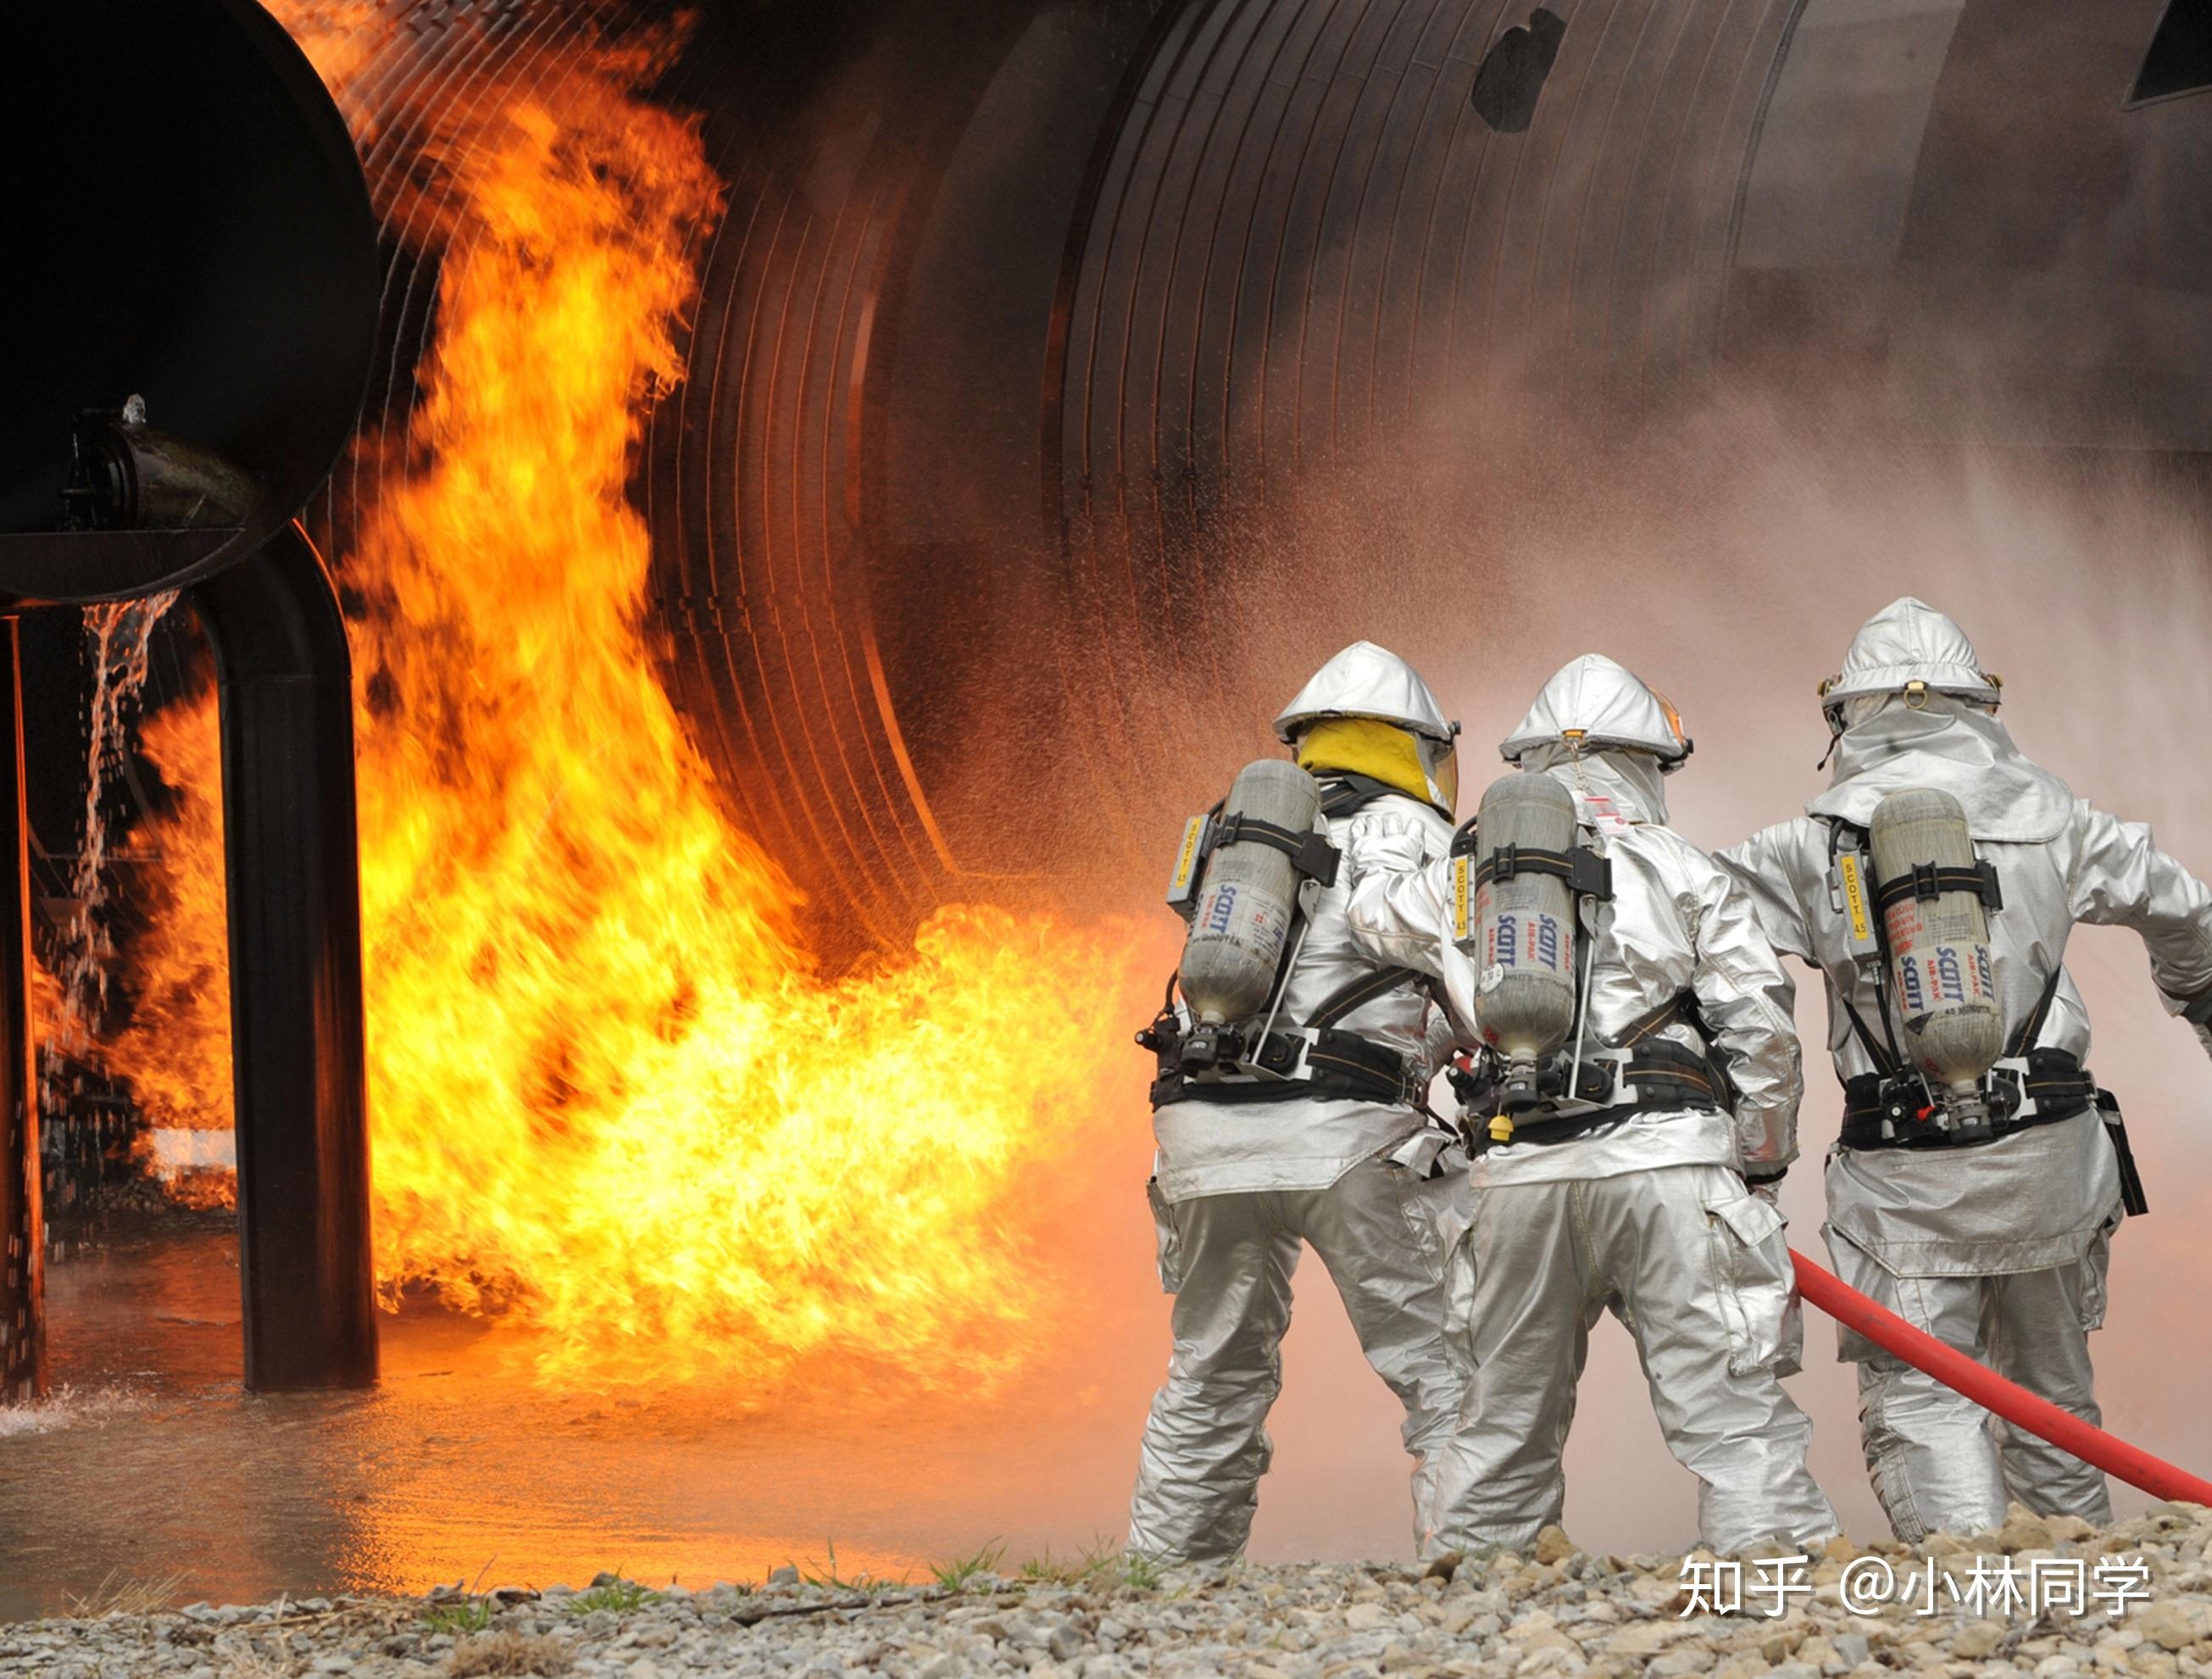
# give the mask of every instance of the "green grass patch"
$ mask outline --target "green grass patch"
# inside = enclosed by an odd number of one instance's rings
[[[1024,1561],[1018,1569],[1018,1577],[1027,1582],[1077,1586],[1112,1582],[1121,1575],[1124,1565],[1121,1547],[1103,1537],[1070,1558],[1054,1558],[1048,1548],[1042,1557]]]
[[[951,1592],[964,1592],[973,1589],[986,1578],[996,1576],[1005,1555],[1005,1546],[995,1542],[986,1543],[971,1555],[930,1565],[931,1572],[939,1587]]]
[[[461,1602],[437,1604],[428,1609],[421,1618],[432,1634],[446,1634],[458,1638],[486,1631],[492,1622],[492,1605],[487,1598],[471,1598]]]
[[[663,1595],[636,1581],[618,1578],[606,1584],[597,1585],[571,1597],[567,1603],[569,1614],[582,1616],[604,1609],[621,1615],[663,1601]]]
[[[850,1578],[843,1576],[840,1568],[833,1540],[825,1540],[827,1564],[809,1558],[805,1563],[791,1565],[798,1568],[802,1584],[816,1588],[850,1591],[868,1590],[878,1584],[865,1572]]]
[[[1164,1578],[1164,1567],[1156,1559],[1139,1554],[1124,1554],[1119,1557],[1119,1574],[1121,1583],[1133,1589],[1143,1591],[1158,1590]]]

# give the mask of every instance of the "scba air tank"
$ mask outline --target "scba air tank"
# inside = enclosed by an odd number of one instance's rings
[[[1519,772],[1502,777],[1484,792],[1477,819],[1478,844],[1472,869],[1461,859],[1454,882],[1454,940],[1477,965],[1476,1015],[1481,1038],[1507,1062],[1508,1111],[1516,1098],[1533,1098],[1534,1063],[1564,1044],[1575,1024],[1575,906],[1569,884],[1557,874],[1513,867],[1514,854],[1536,852],[1563,857],[1577,843],[1573,795],[1558,781],[1540,772]]]
[[[1179,970],[1180,989],[1197,1024],[1220,1025],[1256,1017],[1266,1009],[1298,905],[1299,873],[1285,850],[1261,841],[1233,837],[1237,818],[1261,823],[1294,837],[1313,833],[1322,800],[1319,783],[1305,771],[1281,759],[1261,759],[1247,765],[1237,776],[1222,811],[1222,824],[1232,837],[1217,844],[1207,862]]]
[[[1974,1116],[1981,1113],[1980,1082],[2003,1053],[2003,1016],[1996,995],[1989,941],[1988,904],[1968,881],[1980,869],[1962,806],[1950,793],[1910,788],[1888,794],[1875,808],[1869,826],[1874,873],[1881,899],[1894,994],[1911,1058],[1940,1098]]]

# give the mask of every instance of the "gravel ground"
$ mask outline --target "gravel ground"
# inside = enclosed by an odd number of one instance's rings
[[[2212,1510],[2166,1504],[2108,1530],[2018,1511],[2002,1534],[1964,1542],[1940,1536],[1921,1547],[1844,1545],[1795,1566],[1778,1554],[1725,1563],[1697,1553],[1686,1564],[1700,1600],[1742,1582],[1742,1613],[1712,1615],[1686,1589],[1684,1558],[1586,1556],[1554,1528],[1525,1557],[1507,1554],[1425,1573],[1395,1565],[1270,1566],[1158,1575],[1109,1562],[1079,1580],[1022,1581],[978,1572],[960,1586],[823,1586],[781,1572],[767,1585],[654,1594],[605,1575],[591,1587],[405,1599],[306,1601],[0,1624],[0,1672],[72,1678],[162,1673],[197,1679],[458,1679],[520,1674],[666,1679],[703,1674],[823,1679],[854,1673],[917,1679],[1024,1673],[1035,1679],[1116,1679],[1138,1674],[1333,1679],[1375,1675],[1774,1675],[1776,1679],[1878,1679],[1890,1673],[2176,1676],[2212,1670]],[[1908,1601],[1869,1608],[1867,1583],[1887,1574]]]

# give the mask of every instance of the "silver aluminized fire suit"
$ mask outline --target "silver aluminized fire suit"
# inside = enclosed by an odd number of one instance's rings
[[[1781,1214],[1745,1177],[1773,1183],[1793,1159],[1802,1073],[1784,977],[1742,894],[1711,859],[1666,826],[1662,773],[1688,753],[1671,708],[1613,661],[1590,655],[1556,676],[1504,750],[1510,762],[1559,778],[1574,792],[1584,841],[1611,860],[1613,900],[1597,908],[1590,946],[1585,1044],[1607,1048],[1681,995],[1689,993],[1740,1092],[1734,1111],[1630,1107],[1609,1127],[1551,1143],[1516,1140],[1475,1159],[1474,1223],[1450,1264],[1449,1334],[1468,1375],[1471,1474],[1442,1536],[1455,1547],[1526,1546],[1564,1506],[1562,1458],[1591,1327],[1609,1309],[1634,1336],[1669,1451],[1700,1480],[1700,1532],[1716,1550],[1740,1550],[1777,1533],[1808,1547],[1838,1533],[1834,1512],[1805,1466],[1811,1427],[1779,1380],[1797,1367],[1801,1323]],[[1363,856],[1352,910],[1354,930],[1376,957],[1441,975],[1455,1012],[1480,1024],[1479,975],[1451,939],[1444,868],[1385,856],[1380,870]],[[1694,1027],[1677,1018],[1658,1034],[1696,1053],[1708,1047]]]
[[[1463,1479],[1458,1433],[1462,1385],[1441,1339],[1445,1244],[1466,1224],[1464,1171],[1435,1169],[1449,1138],[1409,1103],[1291,1099],[1243,1106],[1186,1099],[1155,1110],[1156,1174],[1152,1188],[1163,1287],[1175,1297],[1170,1372],[1150,1410],[1132,1506],[1129,1550],[1158,1558],[1204,1561],[1234,1559],[1245,1545],[1271,1449],[1263,1422],[1281,1387],[1279,1347],[1289,1324],[1292,1274],[1305,1243],[1316,1249],[1337,1287],[1367,1360],[1405,1406],[1404,1443],[1415,1461],[1413,1487],[1417,1545],[1429,1554],[1443,1506]],[[1300,1023],[1341,986],[1383,967],[1356,946],[1345,919],[1351,873],[1377,844],[1443,856],[1452,829],[1436,805],[1391,793],[1327,825],[1343,856],[1335,885],[1321,891],[1283,991],[1279,1020]],[[1317,719],[1370,717],[1419,734],[1424,767],[1449,757],[1453,729],[1418,676],[1394,655],[1361,642],[1337,655],[1276,723],[1291,742]],[[1408,979],[1341,1018],[1340,1027],[1405,1055],[1424,1087],[1458,1036],[1425,988]],[[1446,809],[1450,797],[1430,776],[1428,792]]]
[[[1761,831],[1718,858],[1744,885],[1773,944],[1821,970],[1828,989],[1831,1055],[1844,1080],[1877,1070],[1838,1000],[1847,1000],[1882,1043],[1875,969],[1853,961],[1841,897],[1831,897],[1836,823],[1864,829],[1883,795],[1903,788],[1938,788],[1960,800],[1981,857],[1996,867],[2003,907],[1989,916],[1996,987],[2009,1040],[2036,1010],[2054,973],[2058,980],[2033,1046],[2087,1058],[2091,1031],[2080,995],[2061,965],[2075,922],[2130,926],[2145,939],[2156,982],[2175,1013],[2212,988],[2212,892],[2154,844],[2149,829],[2106,815],[2021,754],[1994,714],[1999,690],[1952,620],[1908,598],[1869,620],[1825,695],[1840,733],[1833,783],[1799,818]],[[2099,1421],[2087,1336],[2103,1319],[2108,1236],[2120,1218],[2120,1182],[2114,1147],[2096,1110],[1962,1148],[1835,1148],[1826,1163],[1827,1245],[1841,1278],[1931,1335],[2085,1420]],[[1840,1356],[1858,1365],[1864,1452],[1876,1492],[1899,1537],[1990,1531],[2003,1524],[2008,1493],[2039,1512],[2110,1520],[2105,1477],[1849,1331],[1840,1332]]]

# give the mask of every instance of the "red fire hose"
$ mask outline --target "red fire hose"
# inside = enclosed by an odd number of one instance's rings
[[[2212,1484],[2128,1444],[2030,1392],[1944,1344],[1851,1287],[1792,1249],[1802,1296],[1838,1322],[2008,1420],[2154,1497],[2212,1506]]]

